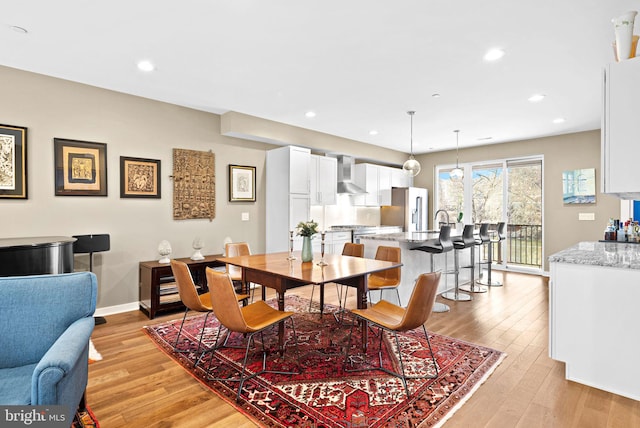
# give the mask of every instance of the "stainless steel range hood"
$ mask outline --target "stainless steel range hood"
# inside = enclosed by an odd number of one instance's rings
[[[367,192],[353,182],[353,176],[355,161],[352,157],[343,155],[337,157],[338,162],[337,193],[340,194],[366,194]]]

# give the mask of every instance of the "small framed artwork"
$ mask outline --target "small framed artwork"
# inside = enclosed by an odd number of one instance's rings
[[[106,144],[100,143],[54,138],[55,180],[55,196],[107,196],[107,169]]]
[[[160,181],[161,161],[159,160],[120,156],[120,198],[161,198],[161,186]]]
[[[251,166],[229,165],[229,202],[256,202],[256,192],[255,188],[256,184],[256,167]]]
[[[18,126],[6,125],[0,125],[0,198],[7,199],[27,199],[27,128]]]
[[[596,204],[596,195],[595,168],[588,168],[586,169],[580,169],[564,171],[562,175],[563,183],[563,200],[564,204]]]

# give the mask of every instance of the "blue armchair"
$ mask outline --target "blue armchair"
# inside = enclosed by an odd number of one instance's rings
[[[88,378],[88,359],[89,339],[94,327],[93,314],[95,310],[97,295],[97,283],[95,275],[89,272],[65,274],[0,278],[0,405],[64,405],[69,408],[68,421],[72,418],[83,397]]]

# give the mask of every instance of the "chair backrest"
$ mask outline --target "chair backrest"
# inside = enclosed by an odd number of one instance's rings
[[[453,249],[453,244],[450,237],[451,230],[451,226],[447,225],[443,225],[440,229],[439,238],[439,242],[442,248],[442,251],[445,252],[449,251]]]
[[[434,272],[432,273],[423,273],[417,279],[402,320],[396,330],[401,331],[408,331],[423,325],[428,319],[432,311],[436,296],[441,274],[440,272]]]
[[[203,304],[199,296],[190,271],[186,263],[172,259],[170,262],[173,273],[178,290],[180,298],[183,304],[188,308],[195,311],[204,312],[210,311],[212,308]]]
[[[251,255],[249,244],[246,242],[238,242],[234,243],[225,243],[225,251],[227,257],[234,257],[238,256]],[[232,279],[236,279],[241,278],[242,274],[242,268],[232,265],[226,264],[226,271],[231,275]]]
[[[360,257],[364,257],[364,244],[355,243],[351,243],[347,242],[348,243],[345,243],[343,248],[342,255],[347,256]]]
[[[97,298],[97,280],[95,274],[88,272],[62,274],[4,277],[0,278],[0,368],[15,367],[38,362],[70,325],[81,320],[92,325]]]
[[[479,238],[482,243],[485,243],[490,241],[489,228],[489,224],[487,223],[482,223],[479,230],[479,235],[478,233]]]
[[[375,257],[375,259],[397,263],[401,263],[401,253],[399,247],[382,246],[378,246]],[[370,276],[382,278],[387,281],[395,281],[399,284],[401,280],[401,267],[389,269],[373,273]]]
[[[231,279],[228,273],[219,272],[207,267],[206,272],[207,281],[210,292],[215,298],[211,299],[212,307],[214,314],[221,324],[231,331],[243,333],[249,332],[247,325],[240,307],[237,302],[237,296]]]
[[[473,224],[469,224],[464,226],[462,237],[463,242],[466,247],[470,246],[475,245],[474,230],[474,226]]]
[[[504,222],[499,222],[497,228],[498,236],[500,241],[506,239],[506,223]]]

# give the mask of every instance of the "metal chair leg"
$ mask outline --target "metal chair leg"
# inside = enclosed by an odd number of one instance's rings
[[[447,292],[442,294],[442,297],[449,300],[460,301],[471,301],[471,296],[467,294],[459,292],[459,272],[460,268],[459,263],[459,250],[455,248],[454,253],[454,267],[455,283],[453,292]]]
[[[289,372],[273,370],[267,370],[266,365],[266,359],[267,353],[264,344],[264,338],[262,338],[262,369],[254,373],[245,376],[249,352],[252,341],[255,343],[254,336],[258,333],[262,335],[263,331],[272,326],[267,326],[261,330],[254,332],[248,334],[246,347],[241,370],[238,378],[218,378],[210,376],[212,358],[207,366],[206,375],[207,380],[213,380],[239,382],[238,390],[236,397],[236,401],[240,401],[243,386],[245,382],[257,376],[267,373],[290,375],[300,374],[302,371],[293,372]],[[300,366],[300,353],[298,345],[297,336],[293,319],[289,317],[293,334],[296,351],[296,358],[299,368]],[[281,321],[285,322],[286,320]]]
[[[488,243],[488,250],[487,273],[487,280],[479,280],[476,282],[482,285],[489,286],[498,287],[504,285],[499,281],[493,281],[491,276],[492,270],[491,268],[492,264],[492,260],[493,244],[500,241],[493,241]]]

